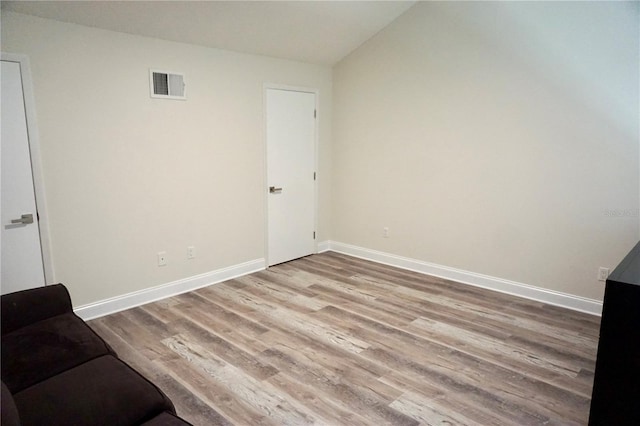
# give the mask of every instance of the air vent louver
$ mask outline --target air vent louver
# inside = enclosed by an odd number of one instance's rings
[[[156,98],[186,100],[186,87],[184,79],[184,74],[162,71],[154,70],[150,70],[150,83],[151,97]]]

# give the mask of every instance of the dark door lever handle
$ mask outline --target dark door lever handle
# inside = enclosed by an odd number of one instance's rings
[[[15,219],[11,220],[11,224],[30,224],[34,222],[32,214],[22,214],[20,219]]]

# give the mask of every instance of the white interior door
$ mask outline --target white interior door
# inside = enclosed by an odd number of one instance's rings
[[[23,90],[20,63],[2,60],[1,65],[1,155],[1,245],[0,249],[1,259],[1,294],[45,285],[44,270],[36,206]]]
[[[266,94],[268,210],[268,262],[269,266],[312,254],[315,250],[315,133],[316,129],[315,108],[316,101],[314,93],[275,89],[267,89]]]

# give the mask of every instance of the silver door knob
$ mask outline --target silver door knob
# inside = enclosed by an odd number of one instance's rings
[[[283,188],[279,188],[274,186],[270,186],[269,188],[269,192],[272,193],[281,193]]]
[[[11,220],[12,225],[13,224],[30,224],[34,222],[32,214],[22,214],[20,219],[15,219]]]

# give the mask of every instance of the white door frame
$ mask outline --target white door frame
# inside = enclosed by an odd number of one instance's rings
[[[20,54],[7,53],[1,52],[0,57],[1,61],[15,62],[20,64],[21,75],[27,126],[29,147],[31,159],[31,166],[33,178],[36,207],[39,218],[38,222],[41,244],[41,248],[44,271],[45,285],[51,284],[55,283],[54,271],[51,253],[50,239],[48,217],[48,211],[46,206],[45,189],[42,169],[39,138],[36,115],[35,99],[33,93],[33,82],[31,76],[31,70],[29,60],[26,55]]]
[[[313,254],[318,253],[318,185],[320,181],[320,174],[318,173],[319,129],[320,118],[321,116],[319,108],[319,89],[313,88],[272,83],[264,83],[263,88],[263,124],[262,128],[263,134],[263,156],[264,160],[263,183],[262,188],[263,192],[264,224],[264,253],[265,265],[268,269],[270,262],[269,263],[268,234],[269,226],[268,203],[269,199],[268,195],[268,164],[267,155],[268,149],[267,142],[267,90],[272,89],[298,92],[311,93],[315,94],[315,104],[316,116],[314,134],[314,166],[316,177],[314,188],[314,204],[313,208],[314,216],[314,226],[316,234],[313,245]]]

